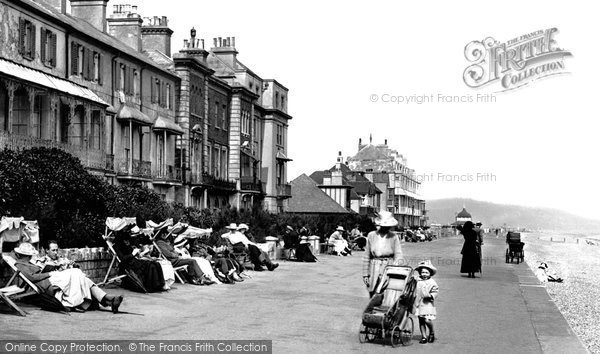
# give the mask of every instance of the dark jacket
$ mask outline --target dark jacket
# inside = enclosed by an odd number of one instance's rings
[[[52,285],[48,279],[50,278],[50,273],[43,273],[41,268],[29,262],[22,259],[17,259],[15,263],[16,268],[29,280],[35,284],[40,290],[51,294],[55,293]]]
[[[180,257],[179,253],[175,250],[174,246],[170,242],[163,240],[157,240],[156,243],[161,252],[166,258],[168,260],[171,262],[175,261],[180,258]]]

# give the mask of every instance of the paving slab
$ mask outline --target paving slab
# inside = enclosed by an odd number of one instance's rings
[[[116,315],[106,311],[74,313],[69,316],[44,311],[29,305],[22,306],[29,314],[25,319],[3,311],[0,315],[0,339],[70,339],[104,340],[111,339],[136,340],[165,339],[193,340],[224,339],[272,339],[274,353],[337,353],[354,352],[375,353],[401,350],[406,352],[487,353],[517,352],[521,353],[586,352],[544,289],[534,282],[532,273],[526,264],[505,264],[504,259],[505,246],[499,239],[488,239],[483,246],[484,263],[482,277],[471,279],[459,273],[462,239],[453,237],[422,243],[403,243],[405,258],[414,267],[421,259],[430,259],[438,269],[436,280],[441,288],[437,302],[438,318],[435,322],[437,341],[432,344],[418,345],[419,331],[417,326],[413,345],[393,350],[387,343],[358,343],[358,331],[362,312],[369,299],[361,278],[361,252],[346,257],[320,256],[318,263],[281,262],[281,266],[274,272],[252,272],[253,278],[234,285],[204,286],[180,285],[168,292],[153,294],[138,294],[115,288],[107,289],[112,294],[123,293],[126,297],[122,309],[130,313]]]

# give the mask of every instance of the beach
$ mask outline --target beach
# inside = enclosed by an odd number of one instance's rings
[[[548,293],[575,332],[590,352],[595,353],[600,353],[600,339],[598,335],[600,331],[600,285],[597,277],[600,270],[600,242],[594,237],[554,233],[522,233],[522,240],[525,244],[525,260],[534,272],[541,261],[546,262],[551,270],[564,279],[563,283],[548,282],[546,288]]]

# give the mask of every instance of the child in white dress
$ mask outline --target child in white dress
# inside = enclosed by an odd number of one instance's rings
[[[415,313],[419,320],[419,324],[422,337],[420,344],[431,343],[435,342],[435,337],[433,321],[436,317],[436,310],[434,301],[439,292],[439,288],[436,282],[431,277],[436,274],[437,269],[432,265],[430,261],[419,262],[421,263],[414,269],[420,274],[417,284],[415,304]],[[429,333],[427,336],[427,329]]]

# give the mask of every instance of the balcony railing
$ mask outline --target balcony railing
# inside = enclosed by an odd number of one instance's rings
[[[263,192],[262,185],[264,184],[258,179],[253,177],[243,176],[242,175],[241,182],[241,190],[244,191],[253,191],[261,193]]]
[[[166,165],[164,168],[158,171],[154,175],[154,181],[158,181],[181,182],[182,179],[181,168],[170,165]]]
[[[280,197],[291,197],[291,184],[279,184],[276,186],[277,196]]]
[[[131,173],[129,167],[129,162],[126,160],[120,160],[118,163],[117,173],[119,176],[138,177],[138,178],[151,179],[152,176],[151,171],[151,162],[147,161],[132,160]]]
[[[93,149],[81,146],[44,139],[30,136],[11,134],[5,131],[0,131],[0,148],[7,148],[13,150],[17,150],[30,149],[35,147],[56,148],[63,150],[78,158],[84,167],[99,170],[104,170],[106,166],[105,157],[105,153],[99,149]]]

